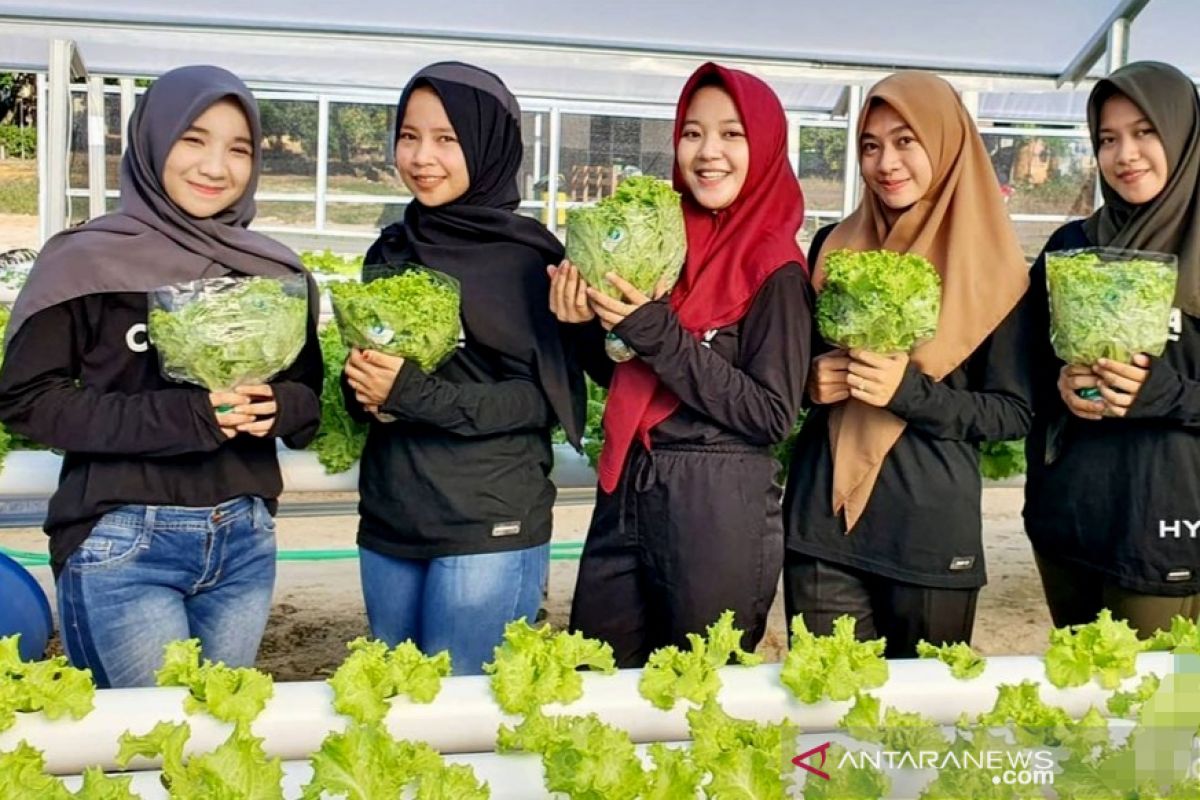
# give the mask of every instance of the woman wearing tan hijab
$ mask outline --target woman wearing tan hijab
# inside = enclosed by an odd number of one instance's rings
[[[867,191],[857,210],[841,223],[818,231],[808,255],[818,292],[824,282],[824,254],[840,249],[909,251],[927,257],[942,277],[942,303],[937,334],[908,355],[829,349],[814,333],[814,349],[826,351],[814,359],[807,389],[812,409],[795,448],[785,500],[786,537],[785,598],[789,618],[802,612],[810,631],[827,634],[842,613],[855,617],[860,638],[886,637],[888,657],[911,657],[921,638],[938,643],[970,640],[976,597],[986,579],[981,539],[979,442],[1023,437],[1031,421],[1027,382],[1021,358],[1029,337],[1021,300],[1029,283],[1026,263],[1006,213],[995,175],[979,134],[952,86],[930,73],[900,72],[881,81],[869,92],[858,134],[860,164]]]

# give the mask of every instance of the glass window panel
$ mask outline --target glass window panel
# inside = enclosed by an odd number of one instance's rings
[[[310,194],[315,193],[318,134],[318,104],[314,101],[260,100],[259,104],[262,122],[263,142],[263,168],[259,183],[259,192]]]
[[[382,104],[330,103],[329,138],[328,193],[336,194],[409,195],[395,172],[393,165],[392,140],[394,128],[395,106]]]
[[[1045,214],[1085,216],[1093,211],[1096,164],[1088,139],[1021,135],[1018,127],[1011,133],[984,133],[983,138],[1007,201],[1008,211],[1014,214]]]
[[[330,202],[326,208],[326,228],[351,231],[375,233],[402,218],[406,203],[338,203]]]
[[[807,209],[840,212],[842,208],[845,167],[846,128],[828,128],[800,127],[799,135],[798,175],[802,185]]]
[[[254,222],[255,227],[295,227],[312,229],[315,225],[315,206],[313,202],[295,201],[257,201],[257,212]]]
[[[623,175],[641,173],[669,179],[673,161],[673,150],[671,145],[672,121],[666,120],[590,115],[564,114],[561,119],[562,139],[560,155],[561,183],[570,201],[591,202],[610,195]]]
[[[545,200],[548,184],[549,142],[549,115],[544,112],[523,112],[521,126],[523,145],[523,158],[518,183],[523,200]]]

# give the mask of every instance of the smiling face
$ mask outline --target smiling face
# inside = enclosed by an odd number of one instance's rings
[[[862,174],[870,190],[879,198],[888,214],[893,218],[925,196],[933,182],[933,167],[927,152],[908,123],[887,103],[875,103],[869,109],[859,143],[860,165]]]
[[[419,87],[410,94],[396,145],[395,155],[396,165],[403,183],[424,206],[431,207],[444,205],[461,197],[469,189],[470,179],[464,154],[456,133],[436,92],[427,87]]]
[[[1169,174],[1166,152],[1158,132],[1139,107],[1124,95],[1116,94],[1105,100],[1100,113],[1097,157],[1103,179],[1129,204],[1140,205],[1153,200],[1165,187]]]
[[[193,217],[202,219],[212,217],[236,203],[245,192],[253,172],[254,160],[254,144],[247,118],[241,106],[234,100],[224,99],[215,103],[196,119],[174,144],[168,154],[163,168],[162,183],[169,198],[183,211]]]
[[[750,163],[749,145],[743,125],[732,97],[721,87],[707,86],[695,92],[688,107],[676,151],[676,160],[685,183],[698,205],[713,211],[724,209],[736,200],[745,182]]]

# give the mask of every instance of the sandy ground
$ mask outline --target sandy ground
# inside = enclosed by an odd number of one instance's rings
[[[344,643],[368,631],[361,598],[357,559],[318,561],[284,561],[280,562],[274,604],[258,663],[281,680],[301,680],[327,677],[345,657]],[[983,497],[985,541],[991,583],[981,592],[973,644],[984,654],[1035,654],[1044,652],[1050,621],[1028,543],[1020,524],[1021,492],[1020,488],[988,488]],[[278,524],[280,550],[350,549],[354,545],[355,517],[281,517]],[[554,560],[551,565],[548,619],[555,626],[566,626],[578,565],[576,560]],[[582,541],[590,515],[590,506],[558,507],[555,517],[555,542]],[[759,650],[770,660],[779,660],[787,646],[781,593],[772,611],[768,633]],[[37,529],[0,530],[0,544],[12,549],[45,552],[44,535]],[[34,567],[32,571],[48,593],[53,589],[49,567]]]
[[[0,252],[21,248],[28,248],[37,249],[38,231],[38,220],[36,216],[6,214],[0,214]]]

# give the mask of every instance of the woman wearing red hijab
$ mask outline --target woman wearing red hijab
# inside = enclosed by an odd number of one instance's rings
[[[804,217],[801,190],[787,158],[787,121],[778,98],[764,82],[748,74],[707,63],[692,75],[679,100],[675,125],[674,187],[683,194],[688,250],[683,276],[668,297],[651,300],[613,274],[608,279],[626,295],[622,303],[587,287],[569,262],[552,269],[551,306],[560,320],[581,325],[574,331],[585,367],[597,382],[610,386],[596,506],[580,566],[570,627],[611,644],[621,667],[642,665],[652,650],[668,644],[686,645],[686,633],[700,632],[730,608],[750,650],[761,640],[781,569],[783,549],[778,466],[769,447],[788,436],[801,404],[809,354],[811,305],[804,259],[794,239]],[[615,366],[603,357],[604,328],[618,335],[639,357]]]

